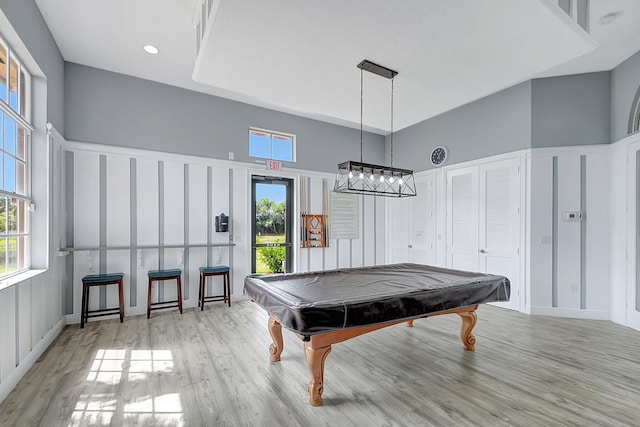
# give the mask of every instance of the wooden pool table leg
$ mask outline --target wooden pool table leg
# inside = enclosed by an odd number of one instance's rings
[[[308,390],[310,394],[309,403],[312,406],[322,406],[324,362],[331,351],[331,345],[316,348],[314,348],[313,338],[309,341],[304,343],[305,356],[312,378],[309,384]]]
[[[462,312],[456,313],[461,317],[462,321],[460,336],[465,349],[470,351],[474,351],[475,347],[476,339],[472,332],[473,329],[477,321],[477,315],[475,309],[471,311],[466,312]]]
[[[407,327],[413,327],[414,325],[414,320],[416,319],[413,319],[406,321],[407,325]]]
[[[269,346],[270,360],[272,362],[277,362],[281,360],[280,356],[283,350],[282,326],[274,317],[270,315],[268,321],[268,326],[269,332],[274,342]]]

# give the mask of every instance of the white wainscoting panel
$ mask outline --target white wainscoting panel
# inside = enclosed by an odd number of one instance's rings
[[[558,230],[557,265],[558,307],[580,309],[580,222],[571,222],[563,221],[563,212],[580,211],[580,155],[564,155],[558,157],[557,163],[558,167]]]
[[[15,310],[16,294],[16,286],[11,286],[0,291],[0,383],[5,381],[16,367],[16,314]]]
[[[111,154],[106,157],[106,224],[107,228],[106,241],[106,245],[130,245],[130,158],[126,156]]]
[[[611,231],[609,222],[611,217],[610,196],[609,190],[610,186],[610,170],[606,167],[602,167],[603,163],[608,165],[608,151],[603,151],[602,153],[587,155],[586,160],[586,246],[586,263],[585,267],[586,277],[586,309],[604,311],[609,311],[611,293],[608,285],[610,278],[610,264],[609,259],[611,251],[610,246]]]
[[[75,180],[73,184],[74,190],[74,246],[90,246],[94,247],[99,245],[100,227],[99,228],[100,212],[100,179],[99,175],[100,171],[100,158],[99,154],[92,152],[77,152],[74,157],[74,174]]]
[[[229,204],[229,169],[221,167],[212,167],[212,195],[211,199],[212,205],[212,214],[214,218],[222,213],[228,216],[230,215]],[[215,232],[215,227],[211,227],[213,231],[212,242],[217,243],[228,243],[229,233],[221,232]],[[234,182],[234,191],[238,190]],[[234,201],[235,199],[235,195],[240,193],[234,193]],[[229,221],[233,221],[232,217]],[[240,221],[236,221],[239,225]]]
[[[159,241],[159,234],[158,177],[158,161],[144,158],[137,158],[137,239],[138,245],[158,245]],[[150,269],[157,268],[157,264]]]
[[[189,167],[189,179],[188,181],[189,195],[188,224],[189,222],[188,238],[190,244],[200,244],[207,243],[207,216],[208,212],[207,207],[207,167],[202,165],[197,165],[191,164]]]
[[[184,164],[176,162],[165,161],[164,164],[164,192],[163,196],[164,202],[164,244],[184,244]],[[176,264],[174,259],[166,262],[166,268],[175,268]]]

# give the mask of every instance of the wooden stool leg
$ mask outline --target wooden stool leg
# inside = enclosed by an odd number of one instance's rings
[[[83,282],[82,287],[82,297],[81,318],[81,328],[84,328],[86,312],[87,298],[87,294],[86,296],[88,286],[87,285],[87,284]]]
[[[204,308],[205,288],[205,277],[204,273],[200,273],[199,292],[199,304],[201,308],[202,312]]]
[[[183,313],[182,300],[182,291],[181,276],[177,276],[177,285],[178,301],[178,305],[180,313],[181,314]]]
[[[153,279],[149,278],[148,283],[148,292],[147,311],[147,319],[149,319],[150,318],[151,306],[152,285],[152,280]]]
[[[118,279],[119,304],[120,323],[123,323],[124,315],[124,309],[123,288],[123,281]]]

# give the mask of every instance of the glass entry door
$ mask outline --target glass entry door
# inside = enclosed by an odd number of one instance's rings
[[[293,179],[258,176],[252,176],[252,272],[262,274],[286,272],[292,272],[292,242],[293,238],[292,233],[293,206],[292,199]]]

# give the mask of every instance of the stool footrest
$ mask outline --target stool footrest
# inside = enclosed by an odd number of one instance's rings
[[[225,301],[229,298],[227,296],[223,295],[218,295],[216,296],[208,296],[203,298],[205,302],[216,301]]]
[[[84,316],[88,318],[91,317],[97,317],[116,314],[119,315],[119,307],[115,307],[115,308],[104,309],[98,310],[92,310],[88,311],[86,316]]]
[[[153,307],[156,306],[157,306],[169,304],[177,304],[178,302],[178,300],[173,300],[171,301],[157,302],[149,304]],[[170,307],[174,307],[178,305],[173,305]]]

